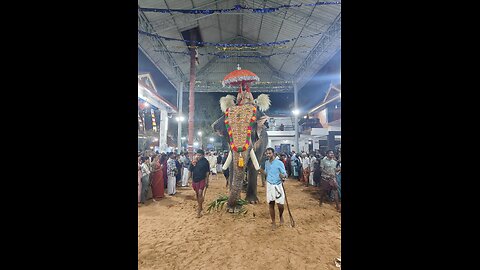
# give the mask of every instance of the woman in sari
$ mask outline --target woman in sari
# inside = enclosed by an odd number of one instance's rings
[[[164,197],[164,190],[163,175],[162,166],[160,162],[159,157],[158,155],[155,155],[152,164],[152,168],[153,170],[151,174],[152,180],[152,193],[153,201],[155,201],[159,199]]]

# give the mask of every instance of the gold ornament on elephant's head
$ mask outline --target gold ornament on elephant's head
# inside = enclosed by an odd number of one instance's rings
[[[229,141],[232,151],[239,152],[245,151],[249,148],[251,141],[251,134],[252,128],[255,122],[256,116],[256,107],[250,104],[246,104],[242,106],[237,106],[229,108],[225,113],[225,123],[229,137]]]

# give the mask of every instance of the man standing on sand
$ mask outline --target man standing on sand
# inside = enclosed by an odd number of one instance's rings
[[[192,186],[195,192],[198,205],[197,214],[197,218],[201,217],[201,213],[203,209],[203,203],[204,199],[203,194],[203,190],[208,187],[209,178],[210,172],[210,165],[208,161],[204,156],[204,151],[201,149],[199,149],[190,166],[189,171],[190,171],[189,175],[189,179],[192,178]]]
[[[308,154],[304,153],[302,153],[302,161],[301,159],[302,167],[302,181],[305,182],[305,185],[308,186],[310,173],[310,159]]]
[[[337,167],[337,161],[334,160],[334,154],[332,150],[328,150],[326,153],[326,158],[322,159],[320,163],[321,174],[320,193],[320,206],[321,206],[325,198],[328,198],[329,194],[333,191],[337,212],[341,212],[341,207],[339,202],[338,193],[338,184],[336,180],[336,172],[341,171]]]
[[[175,160],[176,160],[175,153],[171,152],[168,154],[167,167],[167,171],[168,179],[167,190],[168,194],[172,196],[176,194],[176,176],[178,172],[177,166]]]
[[[267,159],[265,163],[265,170],[261,169],[261,172],[266,175],[266,195],[269,206],[270,215],[272,220],[272,230],[276,230],[275,215],[275,211],[274,207],[276,202],[278,205],[280,221],[280,225],[284,224],[283,215],[285,199],[285,193],[283,189],[282,181],[286,178],[286,171],[283,162],[277,159],[275,159],[274,150],[273,148],[267,148],[266,153]]]

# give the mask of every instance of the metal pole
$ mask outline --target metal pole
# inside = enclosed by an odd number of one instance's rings
[[[177,94],[178,98],[178,115],[179,117],[183,117],[183,111],[182,113],[183,105],[183,82],[180,82],[180,85],[179,90]],[[182,121],[178,121],[177,124],[178,124],[177,137],[177,141],[178,153],[182,152],[181,151],[181,147],[182,147],[181,143],[182,125]]]
[[[299,144],[298,119],[298,114],[295,114],[294,117],[294,121],[295,121],[294,125],[295,129],[295,145],[296,153],[300,153]],[[299,110],[298,107],[298,91],[297,84],[295,83],[293,83],[294,91],[294,106],[295,110]]]

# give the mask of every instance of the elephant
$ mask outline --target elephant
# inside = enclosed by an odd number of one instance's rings
[[[234,212],[238,210],[236,203],[240,196],[246,168],[248,182],[246,200],[251,203],[257,203],[257,178],[260,165],[265,160],[264,153],[268,143],[268,135],[266,130],[268,127],[268,116],[264,113],[270,106],[270,100],[267,94],[261,94],[255,100],[250,92],[240,93],[235,103],[235,97],[230,95],[220,98],[220,108],[226,114],[213,123],[212,127],[218,135],[226,138],[229,145],[229,150],[227,160],[222,169],[230,168],[229,185],[229,190],[230,194],[227,207],[230,212]]]

